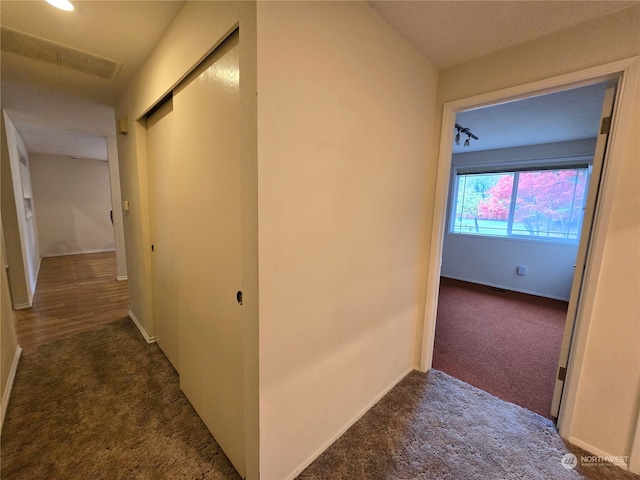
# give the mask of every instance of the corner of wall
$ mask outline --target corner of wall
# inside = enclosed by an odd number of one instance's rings
[[[15,318],[11,303],[9,288],[9,280],[4,269],[7,259],[5,244],[5,238],[3,225],[0,220],[0,242],[2,270],[0,274],[0,387],[1,394],[0,417],[0,432],[3,425],[14,381],[21,352],[21,348],[17,342],[17,337],[15,331]]]

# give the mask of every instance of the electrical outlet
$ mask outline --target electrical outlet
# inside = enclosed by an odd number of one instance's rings
[[[526,274],[526,266],[522,265],[521,265],[517,267],[517,274],[521,276],[527,275]]]

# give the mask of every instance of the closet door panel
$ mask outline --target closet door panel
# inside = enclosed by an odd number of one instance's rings
[[[179,361],[179,318],[177,298],[177,268],[175,256],[176,240],[175,236],[176,200],[178,194],[174,180],[178,164],[174,149],[173,137],[174,133],[173,107],[170,99],[147,118],[147,146],[151,244],[152,293],[154,324],[154,335],[157,343],[177,371],[180,372]]]
[[[175,180],[180,192],[178,200],[179,211],[176,226],[178,264],[181,272],[179,286],[180,322],[180,380],[183,391],[240,474],[244,477],[244,460],[243,335],[240,303],[236,294],[241,290],[241,196],[239,70],[238,35],[236,31],[173,92],[174,117],[180,164]]]

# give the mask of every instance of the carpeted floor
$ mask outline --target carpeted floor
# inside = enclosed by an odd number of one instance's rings
[[[240,479],[237,473],[180,390],[178,375],[156,345],[147,345],[129,318],[107,326],[41,347],[21,358],[2,434],[2,460],[0,471],[3,480],[130,479]]]
[[[1,478],[5,480],[152,479],[216,480],[240,478],[179,389],[178,376],[157,346],[146,344],[131,321],[125,320],[39,348],[21,359],[2,434]],[[510,404],[436,370],[427,374],[412,372],[302,473],[300,479],[330,480],[499,479],[597,479],[624,480],[640,478],[613,467],[578,467],[573,470],[564,469],[560,462],[568,450],[550,421],[516,405]]]
[[[450,279],[442,278],[441,282],[437,316],[433,363],[433,367],[509,402],[515,403],[548,418],[552,418],[550,412],[556,373],[564,330],[567,306],[566,302],[513,292],[495,291],[488,287]]]
[[[581,478],[619,480],[640,478],[617,467],[607,466],[581,466],[580,451],[574,448],[570,451],[559,436],[551,421],[514,404],[508,403],[437,370],[432,370],[427,374],[412,372],[406,377],[305,470],[298,476],[298,480],[352,479],[385,480],[480,480],[514,479],[525,480],[576,479]],[[561,463],[564,455],[572,452],[577,456],[577,469],[565,469]]]

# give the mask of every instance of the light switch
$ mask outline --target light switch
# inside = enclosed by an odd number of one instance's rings
[[[129,211],[130,209],[129,201],[128,200],[124,200],[123,203],[123,208],[125,211]]]

